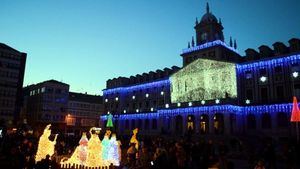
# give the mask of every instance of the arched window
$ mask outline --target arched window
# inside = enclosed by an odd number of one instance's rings
[[[142,129],[142,120],[140,118],[138,121],[138,128],[141,129]]]
[[[248,129],[256,129],[256,119],[255,115],[251,114],[248,114],[247,117],[247,125]]]
[[[131,129],[135,129],[135,120],[133,118],[131,121]]]
[[[129,129],[129,120],[125,120],[125,129]]]
[[[149,130],[149,119],[146,119],[144,124],[144,128],[145,130]]]
[[[157,121],[158,120],[154,119],[152,121],[152,130],[156,130],[157,128]]]
[[[262,128],[265,129],[271,129],[272,125],[271,116],[269,113],[265,113],[263,114],[262,115],[262,122],[261,120],[262,124]]]
[[[277,126],[281,128],[288,127],[289,121],[287,114],[282,112],[279,112],[277,115]]]
[[[176,133],[178,134],[182,134],[183,128],[183,120],[182,116],[179,115],[175,117],[175,125]]]

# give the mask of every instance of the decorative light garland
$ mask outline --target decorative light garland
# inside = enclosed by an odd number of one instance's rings
[[[238,115],[256,114],[269,113],[283,112],[284,113],[290,113],[292,109],[292,105],[291,103],[287,103],[285,104],[261,105],[257,106],[248,106],[226,105],[202,106],[196,107],[175,108],[173,109],[161,109],[154,113],[153,112],[149,113],[128,114],[124,114],[116,115],[120,120],[135,119],[152,119],[166,116],[187,115],[193,114],[194,115],[199,115],[204,113],[208,114],[213,113],[234,113]],[[101,116],[101,120],[106,120],[108,116],[105,115]]]
[[[217,46],[223,46],[232,51],[236,53],[238,53],[238,51],[232,47],[229,46],[224,42],[220,40],[214,40],[216,41],[208,42],[204,44],[189,48],[183,49],[181,54],[185,54],[200,50],[201,50],[212,47]]]
[[[166,87],[170,85],[170,83],[169,79],[165,79],[163,80],[162,80],[146,83],[141,84],[132,86],[125,87],[121,87],[109,89],[104,89],[103,91],[103,95],[105,96],[110,94],[121,93],[127,93],[139,90],[150,89],[159,87],[166,86]]]
[[[298,62],[300,62],[300,55],[298,54],[299,55],[294,55],[282,57],[276,58],[268,58],[268,60],[261,60],[249,62],[238,64],[236,66],[238,75],[239,74],[240,74],[247,70],[255,69],[256,70],[260,68],[269,68],[274,67],[278,65],[287,65],[292,64]]]

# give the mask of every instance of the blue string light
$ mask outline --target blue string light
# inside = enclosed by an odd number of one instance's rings
[[[204,44],[189,48],[183,49],[182,54],[185,54],[200,50],[201,50],[215,46],[223,46],[232,51],[238,53],[237,50],[232,47],[229,46],[224,42],[220,40],[214,40],[216,41],[208,42]]]
[[[236,65],[238,75],[239,74],[240,74],[244,72],[244,71],[257,69],[264,68],[270,68],[275,67],[279,65],[288,65],[293,64],[299,62],[300,62],[300,55],[291,55],[291,56],[276,58],[266,60],[262,60],[258,61],[250,62],[239,64]]]
[[[131,114],[126,114],[114,115],[119,119],[150,119],[162,117],[166,116],[189,115],[194,115],[199,116],[200,114],[225,113],[233,113],[239,115],[255,114],[270,113],[276,113],[281,112],[286,113],[290,113],[293,105],[290,103],[286,103],[288,104],[275,104],[271,105],[249,106],[245,106],[247,107],[232,105],[219,105],[211,106],[189,107],[184,108],[168,109],[161,109],[156,112],[147,113]],[[107,119],[107,115],[102,115],[104,116],[100,116],[101,120],[105,120]]]
[[[139,90],[149,89],[161,87],[163,86],[168,87],[170,86],[170,80],[168,79],[163,79],[165,80],[156,81],[148,83],[145,83],[137,85],[125,87],[120,87],[111,89],[107,89],[103,90],[103,95],[105,96],[110,94],[121,93],[123,94]]]

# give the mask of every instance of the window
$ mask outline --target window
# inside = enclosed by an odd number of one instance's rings
[[[131,128],[132,130],[135,129],[135,120],[133,118],[131,121]]]
[[[277,126],[280,128],[288,127],[289,121],[287,114],[282,112],[279,112],[277,115]]]
[[[261,98],[262,102],[267,102],[268,100],[268,89],[266,88],[261,88]]]
[[[142,127],[142,120],[140,118],[138,121],[138,128],[141,129]]]
[[[284,99],[284,87],[282,86],[277,86],[276,89],[277,99],[280,100]]]
[[[250,115],[247,115],[247,125],[248,129],[256,129],[256,119],[255,115],[252,114],[248,114]]]
[[[283,66],[279,65],[275,67],[275,73],[281,73],[282,71],[282,67]]]
[[[156,130],[157,128],[157,121],[158,120],[154,119],[152,121],[152,130]]]
[[[262,116],[262,122],[261,120],[262,124],[262,128],[265,129],[271,129],[272,124],[271,123],[271,115],[267,113],[264,113]]]
[[[246,71],[245,74],[245,78],[247,79],[251,79],[252,78],[252,74],[251,71]]]
[[[215,57],[215,51],[211,51],[213,52],[209,52],[209,57]]]
[[[129,129],[129,120],[126,120],[125,123],[125,129]]]
[[[246,92],[246,99],[253,100],[253,94],[252,89],[247,89]]]
[[[55,93],[60,94],[61,92],[62,94],[61,89],[56,89]]]
[[[149,119],[146,119],[144,125],[144,129],[147,130],[149,129]]]
[[[263,68],[259,70],[261,76],[262,75],[266,75],[267,73],[266,68]]]

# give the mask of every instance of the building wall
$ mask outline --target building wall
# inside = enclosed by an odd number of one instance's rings
[[[24,92],[26,91],[24,98],[26,105],[25,104],[26,110],[26,115],[28,119],[29,124],[30,124],[34,127],[39,127],[43,128],[47,124],[51,123],[55,127],[60,128],[65,125],[65,118],[67,114],[68,102],[69,89],[69,85],[64,83],[59,82],[54,80],[50,80],[48,81],[42,82],[35,85],[30,85],[32,86],[25,87]]]
[[[103,103],[102,98],[103,97],[99,96],[77,93],[70,92],[69,97],[68,107],[68,111],[67,121],[69,120],[68,119],[72,119],[68,125],[68,121],[67,123],[67,132],[72,133],[76,133],[76,134],[84,131],[88,131],[91,127],[98,127],[100,124],[99,118],[100,116],[103,112]]]
[[[17,123],[18,119],[22,102],[22,88],[23,84],[24,74],[26,59],[26,53],[19,52],[4,44],[0,43],[0,116],[2,121],[7,125],[11,126],[14,122]]]

